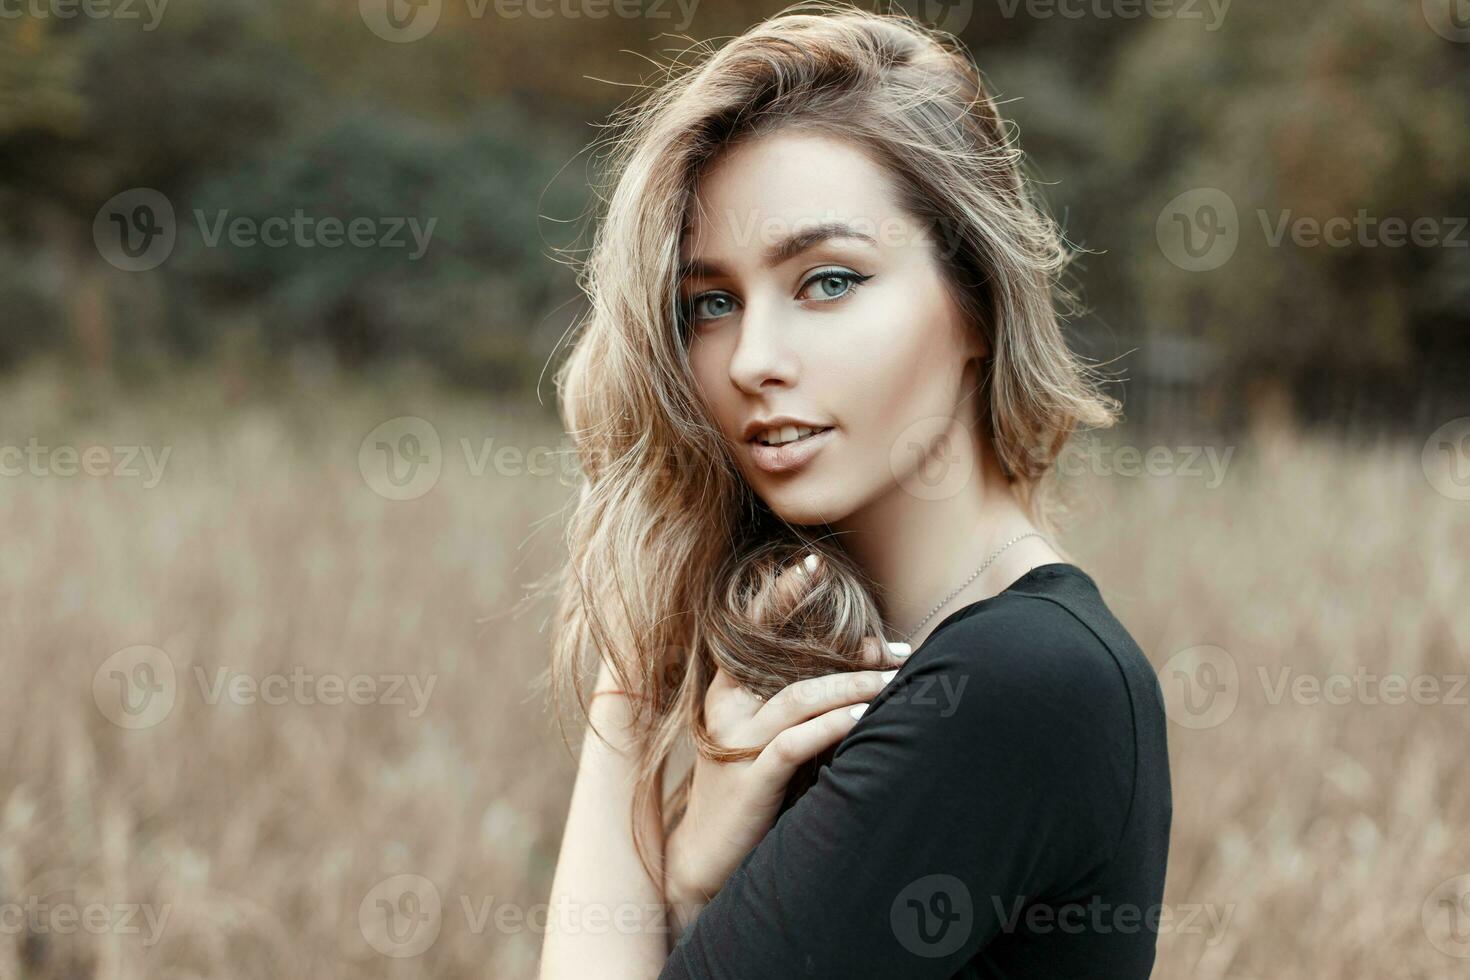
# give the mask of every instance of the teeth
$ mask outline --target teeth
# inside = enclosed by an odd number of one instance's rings
[[[819,431],[816,427],[794,426],[789,425],[784,427],[768,429],[758,437],[758,441],[768,445],[780,445],[800,439]]]

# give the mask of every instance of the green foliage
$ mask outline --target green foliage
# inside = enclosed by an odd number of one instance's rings
[[[536,191],[555,169],[513,138],[526,127],[513,113],[487,113],[452,130],[381,112],[355,110],[320,129],[302,131],[197,186],[180,210],[176,269],[205,308],[240,303],[256,309],[270,347],[283,352],[297,345],[326,346],[347,363],[410,354],[440,365],[502,355],[505,348],[483,343],[484,336],[525,339],[530,312],[551,300],[549,266],[538,230],[538,206],[567,207],[565,200],[538,201]],[[249,229],[264,229],[273,221],[270,243]],[[341,232],[329,233],[329,219],[340,221]],[[232,237],[231,226],[247,230]]]
[[[90,361],[251,351],[268,360],[326,352],[344,366],[412,360],[473,383],[515,388],[537,378],[556,339],[582,306],[570,271],[553,253],[579,236],[590,202],[580,150],[612,107],[658,76],[638,53],[665,59],[684,47],[671,22],[639,18],[501,17],[448,3],[436,32],[415,44],[393,44],[372,35],[352,0],[172,0],[156,29],[106,18],[0,17],[0,367],[58,346]],[[1036,184],[1082,254],[1073,273],[1095,313],[1075,326],[1077,339],[1096,358],[1140,350],[1120,366],[1145,385],[1161,352],[1186,352],[1156,375],[1227,386],[1259,374],[1311,388],[1327,377],[1412,391],[1426,379],[1470,370],[1470,248],[1272,242],[1278,223],[1346,217],[1452,220],[1470,214],[1469,45],[1439,37],[1416,7],[1369,0],[1228,4],[1218,24],[1180,16],[1100,17],[1109,4],[1071,5],[1084,16],[1062,16],[1056,4],[974,4],[961,34],[1019,131]],[[149,272],[119,273],[92,245],[92,223],[104,200],[138,186],[160,191],[174,207],[179,239],[166,262]],[[1237,207],[1239,244],[1229,261],[1205,272],[1180,269],[1159,245],[1155,223],[1172,198],[1202,186],[1224,190]],[[691,37],[727,36],[786,4],[742,1],[696,8]],[[372,222],[374,244],[324,245],[318,235],[323,220]],[[251,236],[299,213],[314,231],[276,247]],[[399,220],[398,247],[381,242]]]

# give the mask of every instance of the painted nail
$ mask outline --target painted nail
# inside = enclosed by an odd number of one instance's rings
[[[804,567],[807,573],[811,573],[816,570],[818,562],[818,556],[814,553],[808,553],[804,561]]]
[[[879,675],[885,683],[892,680],[896,675],[899,669],[895,668],[883,672]]]
[[[849,710],[850,715],[855,719],[860,718],[866,710],[868,706],[866,703],[863,703],[852,706]]]
[[[908,643],[900,642],[888,642],[887,647],[891,655],[901,658],[905,658],[912,653],[911,647]]]

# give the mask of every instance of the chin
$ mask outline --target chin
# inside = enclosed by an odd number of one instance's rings
[[[784,486],[776,487],[756,485],[758,494],[771,511],[783,521],[796,526],[815,526],[837,522],[852,511],[845,495],[833,492],[831,479],[798,478]]]

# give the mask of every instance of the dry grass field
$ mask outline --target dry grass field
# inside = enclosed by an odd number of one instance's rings
[[[567,443],[537,406],[510,407],[446,395],[419,381],[350,386],[324,376],[294,379],[286,396],[226,400],[228,388],[203,377],[128,396],[41,370],[4,383],[0,400],[0,530],[0,978],[532,977],[573,763],[535,683],[546,661],[545,601],[514,612],[527,583],[556,565],[570,465],[547,454]],[[1156,978],[1269,980],[1470,976],[1470,897],[1470,810],[1466,772],[1470,503],[1434,490],[1421,465],[1422,439],[1364,448],[1274,431],[1215,446],[1219,480],[1183,439],[1161,447],[1152,475],[1080,474],[1083,503],[1067,542],[1158,669],[1170,704],[1175,823]],[[387,474],[388,451],[421,467]]]

